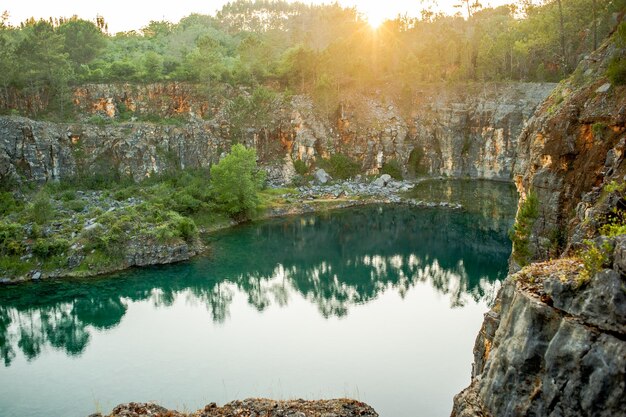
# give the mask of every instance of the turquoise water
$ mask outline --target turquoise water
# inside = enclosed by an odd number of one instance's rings
[[[154,400],[165,406],[193,410],[213,401],[220,403],[248,397],[270,397],[279,399],[353,397],[369,403],[383,416],[449,416],[453,395],[469,383],[473,343],[484,314],[506,272],[510,246],[506,233],[514,215],[515,193],[507,184],[448,181],[423,184],[413,194],[423,200],[440,198],[465,204],[466,210],[418,209],[405,206],[367,206],[322,214],[286,218],[242,226],[211,236],[211,255],[184,264],[135,270],[102,279],[49,281],[0,288],[0,416],[85,416],[96,411],[108,412],[120,402]]]

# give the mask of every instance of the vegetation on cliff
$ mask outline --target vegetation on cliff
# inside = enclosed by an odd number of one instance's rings
[[[255,151],[236,144],[220,163],[213,166],[210,173],[200,170],[183,170],[148,179],[141,184],[136,184],[129,180],[100,181],[85,177],[58,183],[49,183],[40,188],[1,192],[2,214],[0,221],[0,276],[15,277],[33,271],[54,275],[90,275],[131,266],[138,256],[154,256],[156,264],[167,260],[153,250],[166,251],[170,248],[183,247],[191,253],[198,248],[198,227],[210,227],[226,222],[231,216],[239,221],[251,218],[264,200],[259,195],[264,184],[264,173],[257,168]]]
[[[529,246],[530,235],[533,224],[537,218],[539,213],[539,202],[535,193],[530,192],[526,198],[521,203],[516,217],[516,221],[513,227],[509,233],[510,238],[513,243],[513,250],[514,248],[513,259],[521,266],[525,266],[530,260],[531,254]]]

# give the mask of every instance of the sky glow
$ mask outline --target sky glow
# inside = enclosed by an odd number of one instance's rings
[[[32,0],[5,0],[0,3],[0,12],[8,11],[10,24],[16,25],[29,18],[68,17],[75,15],[87,20],[94,20],[98,14],[103,16],[107,22],[111,33],[140,29],[151,21],[165,20],[175,23],[192,13],[209,14],[214,15],[228,0],[159,0],[145,1],[111,0],[60,0],[54,1]],[[424,0],[338,0],[340,4],[347,7],[356,7],[375,28],[385,20],[405,13],[410,16],[419,16],[422,9],[430,6],[433,10],[453,14],[462,9],[455,8],[453,4],[459,4],[459,0],[434,1]],[[483,2],[484,6],[510,3],[512,0],[493,0]],[[303,3],[331,3],[331,1],[304,0]]]

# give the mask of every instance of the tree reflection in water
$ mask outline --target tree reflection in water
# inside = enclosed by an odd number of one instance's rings
[[[33,283],[2,288],[0,292],[0,353],[5,366],[9,366],[19,349],[29,361],[35,358],[48,346],[65,351],[69,355],[80,355],[89,343],[91,329],[109,330],[120,323],[130,302],[147,301],[158,307],[168,308],[181,293],[191,302],[205,304],[214,322],[223,323],[227,321],[232,300],[237,293],[245,294],[250,305],[262,312],[270,305],[287,306],[292,295],[299,294],[316,305],[324,317],[348,315],[351,306],[366,303],[386,291],[395,290],[402,296],[417,285],[426,284],[449,296],[452,307],[461,307],[469,300],[493,300],[499,281],[505,275],[510,246],[507,235],[513,217],[515,201],[500,196],[499,205],[509,204],[510,208],[497,210],[485,209],[481,204],[493,205],[491,201],[477,202],[478,208],[463,211],[418,209],[402,206],[369,206],[322,214],[281,219],[243,226],[219,233],[211,238],[212,256],[181,265],[136,270],[103,279],[73,280]]]

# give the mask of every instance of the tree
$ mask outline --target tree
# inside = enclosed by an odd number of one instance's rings
[[[84,20],[74,18],[60,25],[59,31],[64,37],[64,50],[69,56],[76,71],[81,65],[90,63],[95,58],[106,45],[105,37],[99,28],[91,22]]]
[[[255,149],[249,149],[240,144],[232,146],[231,153],[210,169],[210,186],[213,198],[218,207],[232,217],[239,220],[249,219],[260,204],[258,193],[263,185],[265,178],[265,172],[258,169],[256,161],[256,153]]]
[[[68,60],[68,56],[64,49],[64,36],[47,21],[41,20],[37,22],[33,20],[24,25],[23,31],[24,35],[17,47],[16,52],[18,58],[19,77],[22,84],[32,94],[48,93],[50,98],[50,104],[63,114],[70,97],[68,86],[68,81],[72,78],[73,72]]]
[[[1,88],[0,96],[3,102],[7,105],[9,101],[8,90],[11,83],[13,82],[15,74],[15,61],[17,58],[15,54],[15,47],[11,39],[11,30],[5,23],[8,17],[5,12],[0,19],[0,90]]]
[[[163,61],[160,55],[152,51],[145,54],[143,61],[143,66],[145,75],[144,79],[148,81],[158,81],[162,79],[163,67]]]

